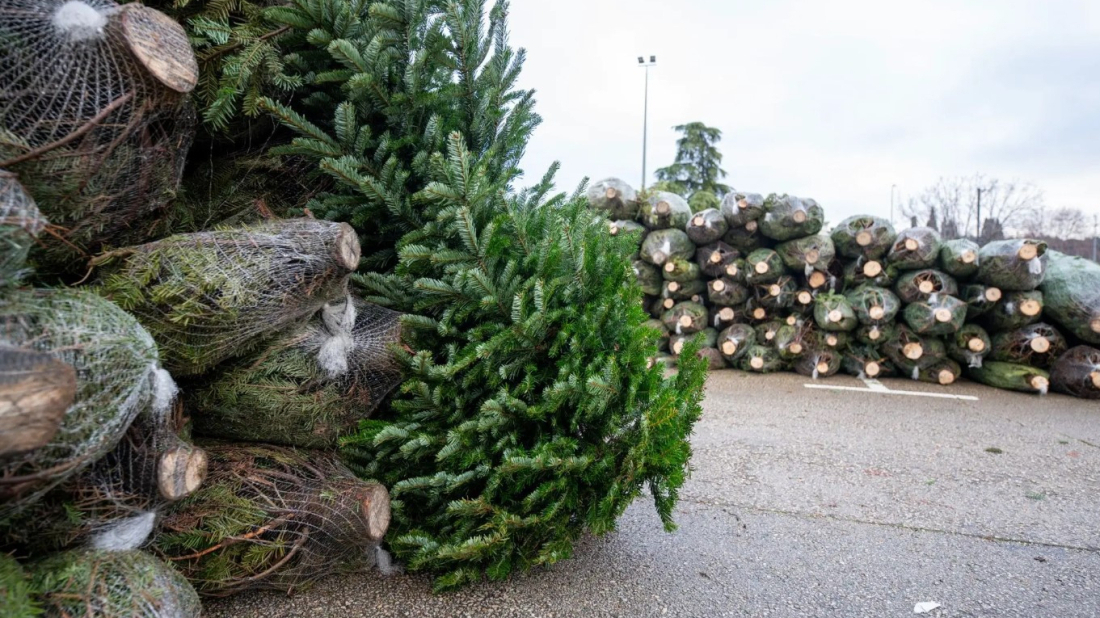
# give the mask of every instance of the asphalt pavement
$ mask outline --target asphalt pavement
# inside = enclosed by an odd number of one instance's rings
[[[710,375],[703,415],[693,436],[693,471],[676,514],[679,531],[665,534],[651,505],[641,500],[628,509],[617,532],[581,541],[573,559],[498,583],[486,583],[443,595],[432,595],[426,576],[371,574],[335,577],[298,594],[253,593],[207,602],[205,617],[338,617],[675,617],[770,616],[912,617],[917,603],[936,603],[930,617],[1100,617],[1100,402],[1009,393],[963,382],[946,388],[897,379],[869,385],[853,378],[835,377],[812,384],[853,390],[807,388],[808,379],[790,373],[762,376],[726,371]]]

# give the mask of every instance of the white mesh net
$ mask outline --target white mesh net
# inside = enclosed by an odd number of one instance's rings
[[[10,285],[18,279],[29,251],[39,233],[46,227],[46,221],[41,215],[33,199],[29,196],[13,174],[0,169],[0,286]]]

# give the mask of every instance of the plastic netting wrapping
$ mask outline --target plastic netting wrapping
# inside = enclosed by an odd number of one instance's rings
[[[1050,384],[1050,375],[1042,369],[1020,364],[994,361],[986,361],[979,367],[972,367],[967,370],[967,375],[972,379],[980,383],[1002,389],[1041,394],[1047,394]]]
[[[77,387],[76,371],[73,367],[49,354],[30,349],[0,346],[0,459],[27,452],[49,443],[57,433],[63,418],[75,398]]]
[[[784,195],[780,196],[772,194],[765,199],[764,206],[765,214],[760,220],[760,233],[773,240],[783,241],[816,234],[821,230],[824,220],[824,210],[812,199]]]
[[[943,242],[938,258],[939,269],[956,278],[968,278],[977,273],[979,268],[979,253],[980,249],[976,242],[966,239],[952,239]]]
[[[996,361],[1024,364],[1044,369],[1049,368],[1068,348],[1063,336],[1053,326],[1040,322],[1017,329],[998,333],[992,337],[992,349],[988,359]]]
[[[196,493],[172,507],[164,519],[154,545],[155,551],[175,565],[203,595],[222,596],[249,589],[296,590],[335,572],[355,570],[371,566],[379,542],[388,528],[390,515],[388,491],[378,484],[362,481],[328,455],[295,451],[272,446],[223,445],[209,445],[210,471],[207,481]]]
[[[666,262],[662,269],[662,276],[665,281],[675,281],[683,283],[701,279],[701,274],[699,266],[693,261],[678,257],[673,257]]]
[[[701,345],[700,349],[715,348],[718,340],[718,330],[708,327],[697,332],[680,334],[670,334],[669,347],[669,351],[674,355],[678,356],[682,353],[689,342],[699,337]],[[706,358],[710,362],[711,358]]]
[[[735,280],[727,277],[722,277],[711,280],[707,287],[709,300],[712,304],[724,306],[734,306],[742,304],[747,301],[750,295],[750,290]]]
[[[758,373],[770,373],[782,370],[785,366],[783,359],[781,359],[777,351],[771,346],[760,343],[748,347],[745,354],[740,360],[740,368],[743,370]]]
[[[630,185],[618,178],[608,178],[594,183],[588,188],[587,195],[591,207],[605,213],[609,218],[617,220],[632,220],[637,216],[639,208],[638,200],[636,192]]]
[[[740,360],[751,346],[755,345],[755,331],[750,326],[743,324],[733,324],[719,332],[717,347],[728,362],[732,364]]]
[[[927,301],[934,295],[945,295],[958,296],[958,285],[954,278],[942,272],[930,269],[925,270],[907,271],[900,275],[895,286],[898,297],[905,303],[911,303],[923,300]]]
[[[661,320],[670,334],[680,335],[698,332],[707,327],[707,321],[708,313],[706,307],[698,303],[686,301],[675,304],[661,315]]]
[[[791,363],[797,373],[816,380],[820,378],[834,375],[840,371],[843,358],[843,353],[833,349],[813,348],[808,350]]]
[[[1039,290],[1029,291],[1004,292],[993,306],[981,316],[981,324],[991,332],[995,332],[1019,328],[1039,321],[1044,308],[1044,296]]]
[[[1070,349],[1057,359],[1051,369],[1050,376],[1052,388],[1059,392],[1086,399],[1100,399],[1100,350],[1092,347],[1081,345]]]
[[[860,323],[864,325],[889,323],[893,321],[901,307],[901,303],[897,296],[888,289],[867,285],[863,285],[847,293],[846,298]]]
[[[859,323],[854,310],[845,297],[838,294],[820,294],[815,299],[814,318],[819,328],[829,331],[849,331],[855,329]]]
[[[891,223],[885,219],[867,215],[857,215],[841,221],[830,233],[838,254],[851,259],[862,258],[869,260],[879,260],[885,256],[891,248],[897,235]]]
[[[1046,269],[1047,243],[1030,239],[1011,239],[991,242],[981,248],[979,255],[980,262],[977,277],[978,281],[984,284],[997,287],[1006,291],[1026,291],[1036,289],[1043,281]]]
[[[0,515],[24,506],[110,451],[140,412],[152,406],[168,406],[163,396],[174,391],[174,385],[167,373],[158,368],[157,348],[147,331],[131,316],[100,296],[87,292],[71,290],[41,291],[22,290],[9,293],[0,305],[0,346],[44,353],[73,368],[77,378],[75,398],[61,419],[59,427],[47,444],[29,451],[0,458]]]
[[[788,308],[793,304],[798,287],[793,277],[785,275],[771,282],[755,284],[753,288],[754,295],[758,305],[773,313]]]
[[[728,224],[720,212],[716,209],[706,209],[695,214],[691,217],[685,229],[689,239],[697,245],[705,245],[713,243],[722,238],[728,230]]]
[[[724,357],[720,351],[713,347],[703,347],[696,352],[696,356],[706,362],[708,370],[712,371],[722,369],[726,367],[726,362]]]
[[[892,365],[878,349],[873,346],[864,344],[855,344],[850,346],[843,352],[841,368],[845,373],[862,378],[876,378],[892,376],[895,372]]]
[[[904,230],[897,235],[888,255],[888,261],[900,270],[911,270],[928,268],[935,265],[941,249],[941,238],[938,232],[932,228],[922,227],[915,227]]]
[[[43,259],[59,269],[74,270],[71,258],[97,251],[105,242],[116,246],[143,241],[151,214],[165,207],[174,195],[194,133],[195,116],[183,93],[193,88],[197,74],[195,59],[181,26],[161,13],[137,4],[121,6],[109,0],[6,0],[0,8],[0,167],[16,174],[52,224],[64,232],[62,241],[50,242]]]
[[[801,273],[808,277],[815,270],[825,271],[835,257],[835,248],[832,240],[827,235],[814,235],[788,241],[778,244],[775,249],[780,256],[787,268],[796,273]]]
[[[17,281],[24,266],[28,253],[33,245],[37,236],[45,229],[47,222],[40,213],[35,202],[16,179],[15,175],[0,169],[0,287],[7,286]]]
[[[648,295],[655,296],[660,294],[663,281],[660,270],[651,264],[641,259],[634,259],[632,262],[633,271],[643,293]]]
[[[760,234],[759,221],[748,221],[744,226],[731,226],[721,240],[743,254],[747,254],[757,249],[769,246],[774,243]]]
[[[1045,278],[1040,287],[1043,293],[1046,305],[1045,310],[1060,327],[1086,342],[1095,345],[1100,345],[1100,264],[1081,258],[1050,251]]]
[[[921,381],[945,386],[953,384],[962,374],[962,369],[958,363],[949,358],[942,358],[923,366],[919,367],[915,379]]]
[[[146,553],[138,551],[112,552],[108,551],[80,550],[55,555],[31,565],[31,587],[41,600],[46,617],[65,618],[79,616],[86,618],[198,618],[201,613],[200,600],[193,587],[169,565]]]
[[[980,326],[976,324],[965,324],[956,332],[945,339],[946,350],[949,357],[969,367],[980,367],[992,350],[992,341],[987,332]]]
[[[674,229],[681,231],[685,229],[692,215],[690,207],[682,197],[673,193],[659,191],[650,195],[646,201],[641,204],[639,218],[646,228],[652,230]]]
[[[933,337],[923,337],[915,333],[905,325],[897,325],[892,334],[880,347],[883,354],[901,371],[903,376],[918,379],[920,369],[929,367],[946,357],[946,347],[941,339]]]
[[[752,284],[757,284],[775,281],[785,274],[786,270],[781,257],[774,250],[762,248],[749,253],[745,260],[745,282]]]
[[[703,274],[709,277],[736,276],[737,272],[731,275],[727,272],[727,267],[734,264],[741,256],[740,252],[723,242],[719,241],[712,244],[699,247],[696,252],[696,259]]]
[[[730,192],[724,196],[719,209],[730,228],[743,227],[751,221],[756,221],[764,215],[764,198],[759,194],[736,192]]]
[[[357,268],[360,255],[358,237],[349,225],[309,219],[297,219],[269,222],[233,229],[173,236],[160,241],[115,251],[97,258],[103,293],[136,316],[159,344],[165,365],[178,376],[199,374],[228,358],[248,352],[274,333],[313,314],[327,302],[345,296],[348,275]]]
[[[400,383],[402,373],[390,347],[399,344],[401,330],[398,313],[355,298],[328,305],[305,326],[282,337],[256,353],[221,368],[217,376],[188,390],[185,400],[197,435],[226,439],[263,442],[313,448],[335,447],[339,437],[355,429],[361,419],[367,418],[391,390]]]
[[[640,250],[641,259],[651,264],[662,267],[669,258],[676,257],[687,259],[692,258],[695,252],[695,246],[690,240],[685,232],[680,229],[663,229],[651,232],[645,237]]]
[[[918,300],[907,305],[903,312],[903,317],[907,325],[917,334],[943,336],[955,333],[963,326],[966,317],[967,309],[966,303],[952,296],[944,294],[932,294],[928,299]]]

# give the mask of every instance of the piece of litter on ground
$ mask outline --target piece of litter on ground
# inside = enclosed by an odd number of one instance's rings
[[[920,614],[929,613],[936,609],[941,607],[940,603],[932,602],[920,602],[915,604],[913,610],[915,614]]]

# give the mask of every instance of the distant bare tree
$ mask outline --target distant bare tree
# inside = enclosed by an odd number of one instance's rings
[[[1025,220],[1021,230],[1024,234],[1034,237],[1067,240],[1091,237],[1092,229],[1092,223],[1081,209],[1065,207],[1050,210],[1043,206],[1031,213]]]
[[[1032,214],[1043,207],[1043,192],[1032,184],[986,178],[980,174],[969,177],[942,178],[934,185],[928,187],[902,207],[902,213],[914,220],[936,224],[943,238],[974,237],[981,243],[1000,238],[1005,234],[1019,229],[1032,218]],[[978,230],[978,192],[981,188],[981,231]]]

